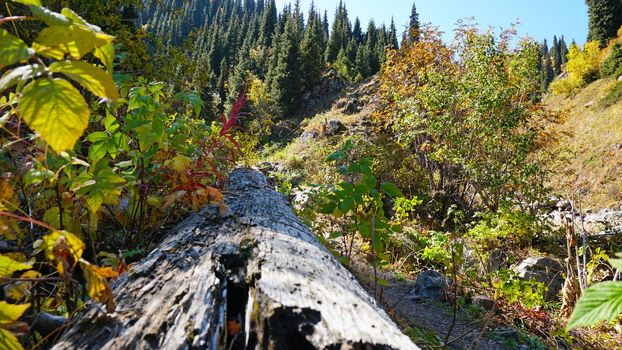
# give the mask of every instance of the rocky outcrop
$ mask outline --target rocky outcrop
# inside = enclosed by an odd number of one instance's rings
[[[523,260],[512,269],[521,279],[535,281],[543,283],[548,289],[544,299],[550,301],[557,300],[558,297],[564,282],[564,265],[557,259],[552,257],[538,256],[532,256]]]

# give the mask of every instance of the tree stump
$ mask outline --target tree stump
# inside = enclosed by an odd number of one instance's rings
[[[232,173],[225,194],[227,208],[211,206],[187,219],[150,254],[113,284],[116,311],[108,314],[100,305],[93,302],[60,339],[53,349],[381,349],[419,349],[396,326],[374,300],[292,212],[282,195],[270,188],[263,174],[251,169],[238,169]]]

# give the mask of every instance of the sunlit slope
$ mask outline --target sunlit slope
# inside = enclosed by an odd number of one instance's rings
[[[562,164],[551,164],[554,175],[552,186],[558,193],[570,196],[581,192],[584,207],[588,209],[597,209],[617,207],[622,203],[622,126],[622,98],[611,98],[616,96],[614,90],[622,90],[622,83],[611,79],[602,79],[592,83],[575,95],[567,97],[563,96],[551,97],[545,100],[550,109],[563,112],[565,117],[558,130],[564,134],[558,152],[567,161]]]

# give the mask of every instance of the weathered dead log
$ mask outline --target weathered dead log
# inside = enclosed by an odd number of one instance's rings
[[[213,206],[188,219],[153,252],[113,285],[117,310],[109,315],[98,304],[91,304],[86,312],[63,336],[54,349],[368,349],[418,349],[398,328],[352,276],[293,214],[282,196],[268,186],[264,175],[249,169],[238,169],[231,175],[226,192],[227,211]]]

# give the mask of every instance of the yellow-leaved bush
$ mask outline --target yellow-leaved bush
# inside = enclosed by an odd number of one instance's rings
[[[580,48],[574,43],[570,46],[566,68],[567,77],[554,81],[551,85],[551,90],[554,95],[566,94],[570,94],[597,78],[599,74],[601,50],[597,42],[591,41],[586,43],[583,49]]]

